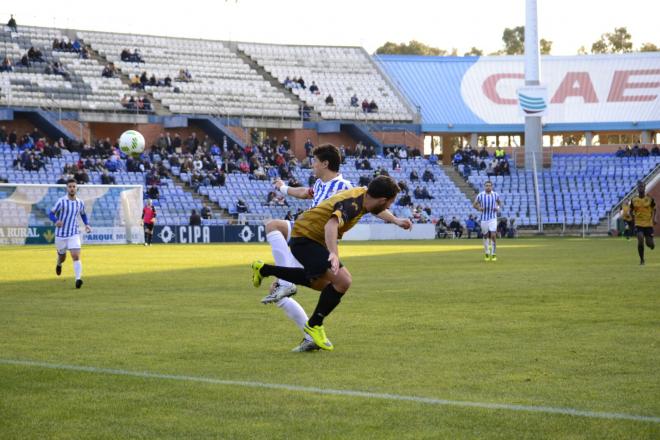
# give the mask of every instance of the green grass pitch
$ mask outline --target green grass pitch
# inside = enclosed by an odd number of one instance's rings
[[[0,439],[92,438],[353,439],[660,439],[660,250],[647,251],[647,266],[639,267],[635,242],[618,239],[522,239],[500,242],[497,263],[484,263],[479,240],[341,243],[341,259],[353,275],[353,287],[325,324],[335,352],[289,353],[302,336],[278,308],[259,304],[266,290],[251,287],[249,263],[256,258],[272,261],[267,244],[116,246],[88,246],[83,249],[84,287],[74,290],[71,261],[67,260],[61,278],[54,275],[54,247],[0,247]],[[319,294],[301,287],[296,298],[310,314]],[[553,414],[552,409],[590,411],[592,415]],[[648,417],[636,420],[608,417],[605,413]],[[337,394],[324,394],[310,389],[339,390]],[[517,410],[516,405],[535,407],[539,411]]]

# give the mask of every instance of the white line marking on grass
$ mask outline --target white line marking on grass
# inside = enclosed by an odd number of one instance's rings
[[[0,359],[0,364],[9,365],[45,368],[50,369],[144,378],[215,384],[219,385],[281,390],[316,394],[345,396],[394,401],[406,401],[426,404],[500,410],[533,412],[549,414],[556,414],[598,419],[617,419],[656,423],[660,423],[660,417],[583,410],[542,406],[536,406],[496,403],[460,401],[433,398],[351,390],[328,389],[284,384],[276,384],[248,381],[226,380],[194,376],[164,374],[116,369],[48,363],[35,361],[23,360]]]

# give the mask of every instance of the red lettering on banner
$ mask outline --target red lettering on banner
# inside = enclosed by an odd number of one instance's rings
[[[582,97],[585,104],[586,103],[597,103],[598,99],[592,82],[588,72],[567,72],[556,92],[551,100],[551,103],[564,103],[567,97]]]
[[[615,71],[607,101],[610,102],[646,102],[655,100],[658,94],[648,95],[644,95],[624,96],[625,89],[652,89],[660,87],[660,82],[629,82],[630,76],[647,75],[660,75],[660,69],[640,69],[634,70]]]
[[[517,99],[502,98],[497,92],[497,83],[502,79],[510,78],[517,79],[524,79],[524,74],[520,73],[503,73],[499,74],[494,74],[486,78],[482,86],[482,91],[486,97],[496,104],[509,105],[517,105]]]

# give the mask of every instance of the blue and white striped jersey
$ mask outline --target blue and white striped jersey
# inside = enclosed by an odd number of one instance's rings
[[[63,223],[62,227],[56,227],[55,233],[56,237],[65,238],[71,237],[79,234],[78,221],[78,215],[85,215],[85,209],[84,202],[76,197],[74,200],[69,199],[67,195],[59,199],[53,207],[51,211],[56,215],[57,219],[62,221]]]
[[[312,207],[316,206],[323,201],[341,191],[353,188],[353,186],[351,182],[343,178],[342,174],[338,174],[336,177],[324,183],[321,179],[317,179],[313,187],[313,196]]]
[[[498,193],[494,191],[487,193],[484,190],[477,195],[477,200],[480,205],[483,209],[481,213],[481,221],[487,221],[497,217],[497,213],[496,209],[498,205],[497,202],[500,198]]]

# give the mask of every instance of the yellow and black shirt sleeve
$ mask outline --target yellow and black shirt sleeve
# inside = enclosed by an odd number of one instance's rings
[[[355,225],[366,212],[363,205],[366,192],[366,188],[358,187],[343,191],[325,200],[315,207],[305,212],[295,220],[291,234],[291,238],[304,237],[325,245],[325,226],[331,218],[335,217],[339,220],[338,233],[338,238],[341,238],[344,233]]]

